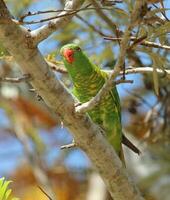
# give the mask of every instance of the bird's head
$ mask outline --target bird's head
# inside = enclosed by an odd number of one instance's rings
[[[65,64],[74,65],[74,63],[76,63],[81,57],[82,52],[80,47],[78,45],[74,44],[68,44],[64,46],[63,46],[60,51],[60,53],[62,57]]]
[[[79,74],[84,76],[85,75],[89,74],[93,69],[93,67],[89,59],[88,58],[78,45],[74,44],[67,44],[61,48],[60,53],[62,57],[64,64],[68,72],[71,76],[73,79],[76,75],[77,77]]]

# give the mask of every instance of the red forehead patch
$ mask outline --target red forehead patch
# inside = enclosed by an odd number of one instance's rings
[[[63,53],[63,55],[67,61],[67,62],[72,63],[74,60],[74,50],[70,49],[65,49]]]

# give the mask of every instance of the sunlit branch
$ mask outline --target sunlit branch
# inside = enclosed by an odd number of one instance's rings
[[[119,76],[124,74],[122,73],[129,74],[134,74],[138,73],[143,74],[148,74],[153,73],[153,68],[151,67],[139,67],[135,68],[131,66],[127,66],[127,70],[126,68],[125,72],[121,71],[120,72],[118,75]],[[68,73],[66,69],[62,67],[60,67],[56,64],[53,63],[49,61],[47,61],[47,62],[51,69],[60,73],[64,74]],[[156,70],[158,74],[165,78],[166,78],[170,79],[170,70],[166,69],[163,70],[158,68]],[[112,70],[101,70],[109,74],[110,74],[114,71]]]
[[[82,11],[97,10],[97,9],[97,8],[96,8],[90,7],[89,9],[89,7],[92,4],[87,5],[86,7],[79,9],[69,10],[71,9],[67,10],[66,9],[58,10],[53,10],[41,11],[33,12],[29,12],[22,16],[21,16],[19,20],[20,24],[33,24],[40,23],[48,21],[59,18],[69,15],[72,15]],[[35,21],[24,21],[25,18],[32,16],[45,14],[50,13],[59,13],[65,11],[65,12],[69,11],[70,12],[62,15],[59,15],[43,19]],[[113,10],[113,9],[105,7],[101,7],[100,9],[99,7],[98,9],[104,10]]]
[[[75,1],[68,1],[66,2],[64,10],[66,10],[67,11],[63,11],[57,16],[63,16],[56,19],[49,21],[47,25],[44,25],[37,29],[31,32],[30,35],[33,39],[33,45],[31,46],[36,46],[38,44],[43,40],[45,39],[55,31],[64,26],[68,23],[69,23],[71,19],[74,15],[72,10],[78,9],[83,3],[85,1],[81,0],[83,1],[77,0],[73,0]],[[70,13],[72,13],[72,15],[67,15]]]
[[[15,77],[17,78],[9,77],[0,77],[0,82],[4,82],[17,83],[28,81],[32,80],[31,79],[31,76],[28,74],[26,74],[21,77]]]
[[[144,40],[141,41],[140,40],[137,44],[149,47],[151,47],[163,49],[170,50],[170,46],[164,45],[162,45],[158,43],[148,41]],[[105,40],[118,41],[122,41],[123,38],[122,37],[118,38],[112,37],[104,37]],[[130,40],[135,42],[135,41],[139,39],[135,37],[130,37]]]
[[[153,68],[149,67],[138,67],[140,68],[135,68],[127,69],[125,72],[125,74],[136,74],[134,73],[146,74],[153,73]],[[170,70],[164,69],[165,70],[159,69],[157,68],[156,70],[159,75],[162,75],[162,78],[166,78],[170,79]],[[120,72],[120,76],[122,73],[124,72]]]
[[[55,71],[63,74],[68,73],[66,69],[63,67],[59,66],[56,64],[55,64],[52,62],[46,60],[46,61],[51,69]]]

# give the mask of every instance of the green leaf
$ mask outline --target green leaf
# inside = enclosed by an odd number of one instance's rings
[[[5,181],[5,178],[3,177],[1,178],[0,179],[0,200],[9,200],[9,197],[12,191],[11,189],[8,189],[9,184],[13,181]],[[17,198],[12,198],[12,200],[20,200]]]
[[[139,51],[146,53],[151,58],[153,63],[152,68],[153,66],[153,78],[154,88],[156,95],[159,95],[159,77],[157,71],[157,69],[162,69],[163,71],[167,62],[167,60],[162,56],[157,53],[151,51],[150,49],[146,48],[141,48],[137,47],[136,50]]]
[[[153,16],[155,14],[167,11],[169,11],[170,9],[166,8],[156,8],[158,9],[154,9],[148,12],[149,14],[149,15]]]
[[[5,181],[5,178],[4,177],[0,179],[0,199],[3,200],[7,200],[8,197],[11,192],[11,191],[8,190],[8,185],[12,182],[10,181]]]
[[[5,195],[4,199],[8,199],[8,198],[12,191],[11,189],[8,189],[5,194]]]
[[[158,28],[155,28],[155,29],[152,35],[152,39],[156,39],[158,37],[162,35],[166,35],[165,34],[170,32],[170,22],[169,21],[167,22],[163,25]]]
[[[159,95],[159,80],[157,70],[157,68],[163,68],[164,63],[165,64],[161,58],[162,57],[157,54],[158,53],[149,52],[149,56],[150,56],[153,62],[153,78],[154,88],[156,95]]]

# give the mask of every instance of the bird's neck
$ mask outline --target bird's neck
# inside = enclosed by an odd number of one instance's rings
[[[80,73],[80,72],[75,75],[72,79],[73,79],[73,83],[75,92],[75,94],[80,101],[83,102],[89,101],[92,97],[94,97],[103,85],[105,81],[105,79],[102,75],[99,69],[95,68],[90,69],[92,70],[87,71],[84,73]]]

